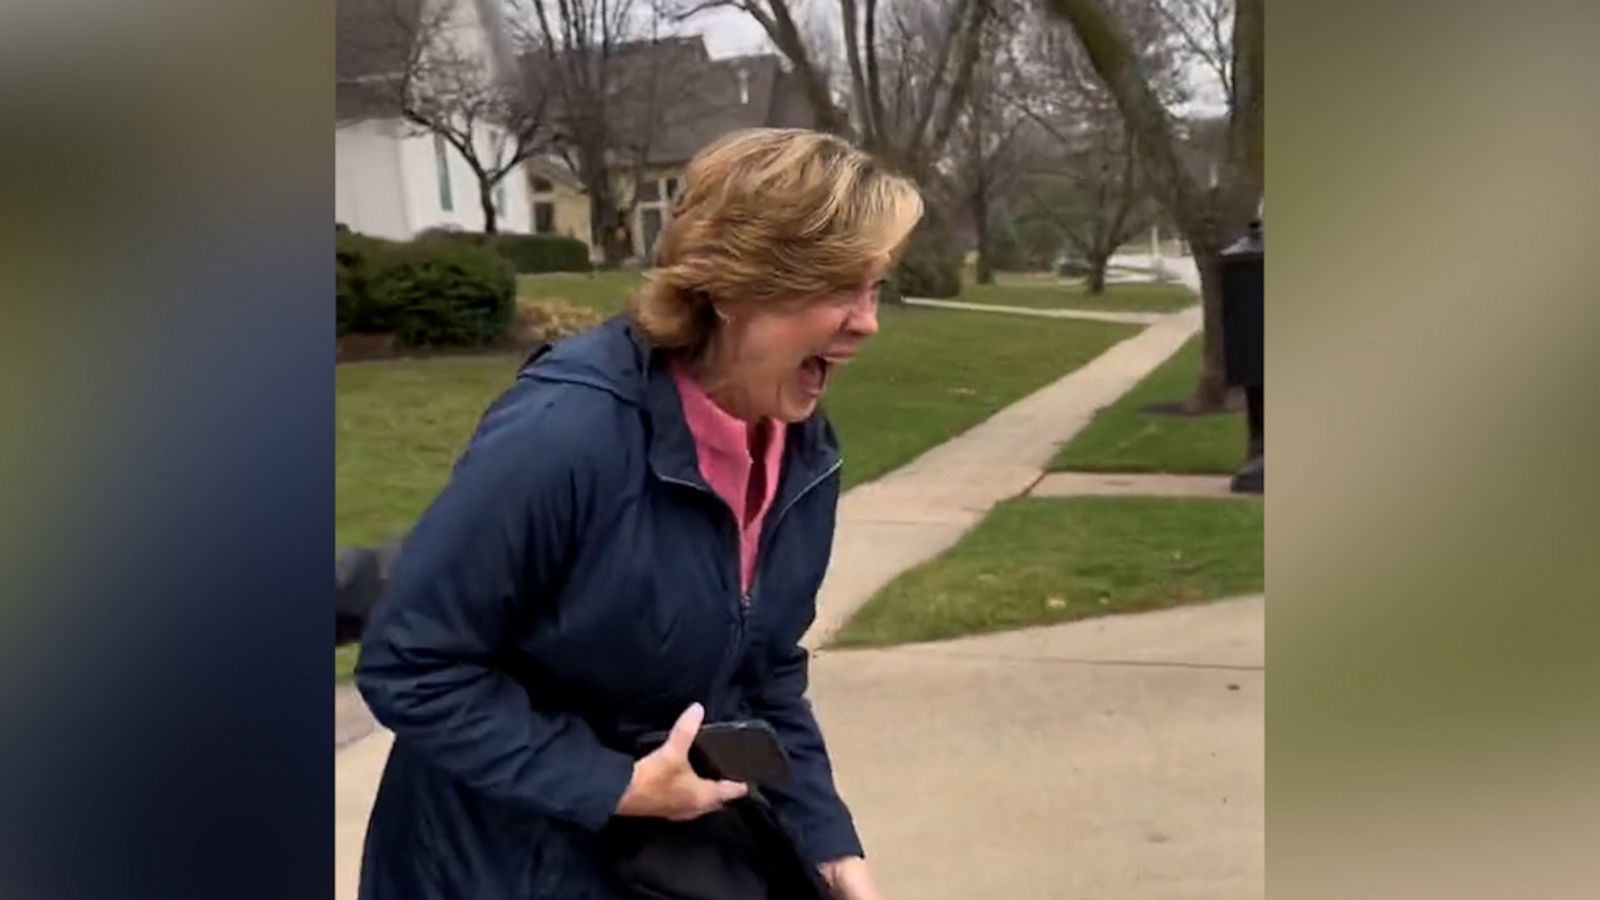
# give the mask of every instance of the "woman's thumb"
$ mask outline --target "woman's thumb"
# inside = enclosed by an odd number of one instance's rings
[[[680,757],[686,758],[704,718],[704,707],[698,703],[693,703],[679,716],[662,747],[669,748]]]

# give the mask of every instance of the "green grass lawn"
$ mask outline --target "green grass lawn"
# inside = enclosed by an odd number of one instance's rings
[[[885,308],[880,317],[882,330],[852,365],[840,370],[825,402],[845,446],[847,487],[877,477],[988,417],[1000,408],[1088,361],[1133,331],[1133,327],[1090,322],[1049,321],[952,310]],[[376,544],[400,536],[441,487],[453,462],[487,404],[510,383],[521,357],[494,355],[360,363],[336,367],[336,545]]]
[[[1092,421],[1057,454],[1050,467],[1056,470],[1232,474],[1244,463],[1248,435],[1246,419],[1242,412],[1193,417],[1153,414],[1143,410],[1152,403],[1184,400],[1192,391],[1201,366],[1202,338],[1197,334],[1167,361],[1116,402],[1096,413]]]
[[[593,273],[558,273],[518,276],[518,292],[520,297],[527,299],[560,300],[572,305],[588,307],[607,317],[625,309],[632,292],[643,280],[641,273],[634,271],[598,271]]]
[[[857,362],[838,371],[825,403],[845,449],[844,483],[847,488],[879,476],[987,418],[1001,408],[1083,364],[1137,330],[1134,326],[1018,317],[966,311],[886,307],[880,313],[881,334],[867,344]],[[450,468],[487,404],[510,384],[521,357],[496,355],[397,360],[336,366],[336,546],[373,545],[399,538],[444,485]],[[593,287],[588,302],[605,303],[605,288]]]
[[[1003,277],[997,283],[988,285],[969,284],[965,286],[959,301],[1036,308],[1072,309],[1131,312],[1172,312],[1197,303],[1195,296],[1182,286],[1175,284],[1112,284],[1099,296],[1087,294],[1081,284],[1042,283],[1039,279],[1020,279],[1012,281]]]
[[[1212,600],[1264,589],[1263,504],[1259,499],[1186,499],[1130,497],[1082,497],[1061,499],[1023,498],[1001,504],[974,530],[946,553],[896,579],[871,599],[834,639],[837,646],[863,646],[934,640]]]
[[[846,488],[876,478],[984,420],[1003,407],[1079,367],[1137,330],[1134,326],[998,315],[989,313],[885,306],[880,312],[881,334],[866,344],[857,361],[839,371],[824,403],[840,435],[845,457],[844,482]]]
[[[359,657],[359,647],[356,643],[335,648],[335,680],[343,680],[348,679],[352,676]]]

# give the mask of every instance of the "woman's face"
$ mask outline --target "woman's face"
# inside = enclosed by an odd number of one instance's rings
[[[837,366],[850,363],[863,342],[878,332],[877,300],[884,273],[877,269],[855,287],[833,296],[817,298],[785,309],[744,309],[733,312],[719,335],[717,383],[724,386],[712,393],[726,410],[748,421],[770,416],[785,422],[799,422],[810,416],[825,393]]]

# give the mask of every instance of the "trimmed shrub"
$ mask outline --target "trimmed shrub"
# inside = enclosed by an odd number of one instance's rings
[[[428,242],[449,241],[463,244],[476,245],[483,245],[488,236],[481,232],[467,231],[453,227],[437,226],[420,231],[413,240],[420,242]]]
[[[990,264],[993,271],[1018,271],[1028,268],[1024,249],[1016,231],[1009,222],[1001,220],[991,225],[989,236]]]
[[[468,245],[489,246],[512,263],[519,274],[533,274],[549,272],[587,272],[592,270],[587,246],[580,240],[570,237],[546,234],[499,233],[491,236],[484,233],[443,228],[432,228],[420,233],[417,240],[431,242],[444,241]]]
[[[402,344],[412,347],[473,347],[496,344],[506,339],[515,306],[515,280],[511,265],[492,250],[461,241],[423,240],[396,246],[381,253],[381,263],[366,274],[360,318],[361,331],[393,332]]]
[[[895,275],[897,294],[902,297],[947,298],[959,296],[961,288],[962,255],[949,231],[930,211],[913,232]]]
[[[587,272],[592,270],[588,247],[577,238],[556,235],[498,234],[493,242],[495,249],[513,265],[518,273],[529,274],[552,272]]]
[[[342,230],[336,229],[336,332],[341,337],[349,333],[375,333],[387,330],[379,310],[374,309],[370,302],[367,287],[369,279],[383,266],[386,255],[397,245],[392,242]]]

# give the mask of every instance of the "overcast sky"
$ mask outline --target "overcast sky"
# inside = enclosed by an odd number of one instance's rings
[[[709,54],[715,58],[764,52],[776,52],[762,27],[746,12],[728,8],[718,8],[701,13],[679,26],[681,34],[703,34]]]

